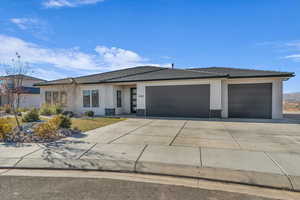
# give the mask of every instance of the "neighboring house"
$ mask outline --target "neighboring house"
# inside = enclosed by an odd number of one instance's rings
[[[36,83],[40,83],[38,82],[46,81],[41,79],[25,75],[16,75],[16,76],[20,76],[23,78],[16,78],[19,80],[23,79],[22,80],[22,86],[20,89],[21,93],[20,98],[19,107],[24,108],[28,108],[39,107],[41,103],[40,89],[38,87],[32,86]],[[3,90],[3,84],[5,84],[8,88],[12,89],[16,87],[15,86],[14,83],[16,79],[14,75],[11,75],[7,76],[0,76],[0,90],[4,91]],[[9,96],[6,95],[1,92],[0,93],[0,106],[5,106],[3,105],[9,104],[10,100]]]
[[[229,117],[248,118],[282,118],[282,98],[283,92],[282,87],[283,81],[293,77],[294,73],[218,67],[187,69],[176,69],[148,66],[141,66],[132,68],[74,78],[68,78],[35,84],[41,88],[42,99],[44,103],[60,103],[65,105],[67,109],[81,114],[85,111],[92,110],[98,115],[104,115],[135,114],[141,116],[193,117],[200,117],[225,118]]]

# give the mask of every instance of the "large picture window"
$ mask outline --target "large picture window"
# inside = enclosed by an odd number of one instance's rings
[[[96,108],[94,107],[99,107],[99,91],[97,90],[83,90],[83,107],[87,108],[91,107]]]
[[[45,103],[48,104],[59,104],[63,106],[66,106],[67,104],[67,92],[63,91],[59,92],[60,91],[45,91]]]

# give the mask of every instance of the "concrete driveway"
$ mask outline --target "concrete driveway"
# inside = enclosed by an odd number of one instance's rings
[[[97,143],[118,144],[133,144],[137,145],[141,144],[175,146],[196,147],[203,147],[227,149],[273,152],[300,153],[300,122],[286,123],[279,123],[278,121],[270,120],[235,121],[231,120],[221,121],[200,121],[194,120],[146,119],[129,119],[124,121],[105,127],[88,132],[80,138],[70,138],[70,140],[78,140]]]
[[[164,175],[181,176],[255,185],[300,191],[300,140],[299,123],[275,123],[271,120],[241,121],[211,121],[156,119],[130,119],[78,135],[52,143],[38,144],[12,144],[6,143],[0,144],[0,177],[11,169],[69,169],[122,171],[134,173],[146,173]]]

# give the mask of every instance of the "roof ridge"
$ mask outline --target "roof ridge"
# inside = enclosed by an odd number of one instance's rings
[[[203,71],[190,69],[183,69],[173,68],[173,70],[181,70],[188,71],[204,73],[218,75],[224,75],[228,76],[229,74],[224,73],[214,72]]]
[[[128,75],[121,76],[107,79],[103,80],[103,82],[105,82],[111,80],[122,78],[133,76],[138,75],[145,74],[158,71],[166,70],[167,68],[160,67],[160,69],[152,70],[150,71],[137,73]]]
[[[155,67],[159,68],[161,67],[153,66],[136,66],[134,67],[126,68],[110,71],[104,72],[93,74],[81,76],[76,77],[72,77],[76,79],[79,78],[84,78],[97,75],[106,74],[110,73],[123,71],[125,70],[137,68],[142,67]]]
[[[210,67],[204,67],[204,69],[215,68],[231,69],[243,70],[256,71],[271,72],[287,73],[293,73],[291,72],[282,71],[276,70],[270,70],[254,69],[247,68],[233,67],[223,67],[214,66]],[[202,69],[200,68],[194,68],[197,69]]]

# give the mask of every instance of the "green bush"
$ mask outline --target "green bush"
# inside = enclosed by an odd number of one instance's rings
[[[67,116],[71,118],[75,116],[75,114],[71,111],[63,111],[62,114],[63,115]]]
[[[52,110],[51,109],[51,105],[45,104],[43,104],[40,109],[40,114],[43,115],[49,116],[50,115],[54,114]]]
[[[38,109],[33,109],[31,110],[25,114],[23,118],[22,119],[23,122],[35,122],[40,120],[39,112]]]
[[[86,116],[90,117],[94,117],[94,112],[92,111],[87,111],[83,114]]]
[[[41,108],[40,109],[40,114],[43,115],[49,116],[50,115],[60,114],[63,113],[63,107],[59,104],[52,105],[48,104],[43,104]]]
[[[63,110],[63,107],[61,105],[57,104],[56,105],[52,105],[51,107],[51,111],[52,110],[54,114],[62,114]]]
[[[50,120],[49,119],[50,123],[53,123],[55,127],[56,125],[57,129],[60,128],[71,128],[72,123],[70,118],[67,116],[62,115],[58,115],[54,117]]]

